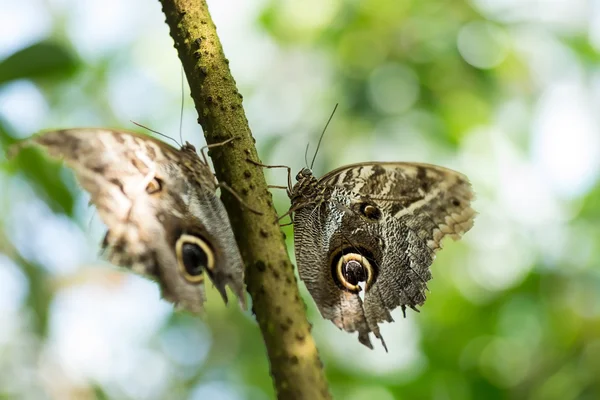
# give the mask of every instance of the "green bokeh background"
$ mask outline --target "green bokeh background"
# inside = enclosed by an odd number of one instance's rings
[[[364,349],[355,338],[322,321],[302,283],[301,287],[332,391],[338,399],[600,399],[600,204],[598,128],[600,40],[593,40],[594,20],[583,2],[557,2],[546,11],[531,1],[407,1],[385,0],[313,2],[266,1],[250,6],[241,2],[209,2],[235,77],[238,82],[261,157],[267,163],[288,163],[296,171],[304,165],[304,144],[315,141],[335,102],[341,103],[317,157],[316,175],[346,163],[370,160],[426,161],[455,168],[471,177],[478,198],[476,227],[459,243],[447,243],[434,264],[430,292],[421,313],[394,314],[396,322],[383,328],[390,352]],[[83,14],[93,22],[99,7],[68,2],[35,2],[46,19],[47,29],[15,48],[3,52],[0,70],[0,298],[0,399],[59,399],[268,399],[274,396],[261,336],[251,315],[221,303],[214,289],[209,290],[206,317],[201,320],[176,312],[160,300],[155,285],[105,264],[96,255],[102,228],[69,170],[33,150],[8,161],[6,147],[40,129],[92,126],[133,129],[130,119],[178,137],[181,71],[158,2],[132,2],[128,16],[136,15],[127,36],[102,42],[103,35],[87,37]],[[585,94],[592,121],[586,137],[564,130],[564,143],[580,141],[579,147],[540,148],[540,106],[554,85],[571,78]],[[140,332],[128,332],[129,325],[114,328],[119,306],[99,311],[110,300],[136,297],[152,299],[143,309]],[[550,173],[540,173],[540,153],[560,166],[588,157],[588,179],[577,185],[575,177],[558,186]],[[186,90],[183,138],[201,146],[203,140]],[[111,21],[109,12],[102,29],[114,29],[128,19]],[[272,184],[285,183],[284,174],[266,171]],[[274,194],[282,213],[288,206],[284,193]],[[582,9],[582,14],[570,19],[563,10]],[[119,333],[105,337],[100,331],[109,325]],[[101,346],[86,358],[83,349]],[[68,321],[79,320],[80,335]],[[564,111],[560,104],[551,110],[558,116]],[[111,340],[94,342],[92,333]],[[125,355],[131,366],[119,369]],[[72,336],[81,344],[68,347]],[[576,100],[564,96],[565,107]]]

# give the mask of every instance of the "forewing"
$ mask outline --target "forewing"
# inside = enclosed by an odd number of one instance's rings
[[[470,207],[474,196],[470,183],[465,175],[443,167],[420,163],[366,163],[352,165],[332,171],[320,180],[321,184],[339,186],[363,198],[373,200],[385,213],[399,220],[401,224],[409,228],[431,250],[436,251],[440,248],[442,240],[447,234],[457,240],[473,226],[475,211]]]

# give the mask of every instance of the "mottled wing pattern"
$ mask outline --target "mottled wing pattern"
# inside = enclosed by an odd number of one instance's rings
[[[296,204],[306,204],[297,209],[294,219],[297,258],[299,272],[324,317],[331,320],[340,328],[350,332],[358,331],[360,342],[371,348],[368,332],[381,339],[378,323],[393,320],[389,312],[399,306],[415,308],[425,302],[426,282],[432,278],[429,268],[435,257],[435,252],[441,248],[441,240],[447,235],[457,239],[472,227],[475,214],[470,205],[473,195],[470,184],[464,175],[445,168],[427,164],[405,163],[370,163],[347,166],[331,172],[312,184],[310,191],[319,194],[319,201],[298,198]],[[336,280],[331,260],[341,249],[345,252],[358,253],[368,258],[373,266],[373,278],[365,288],[364,301],[358,294],[344,289]],[[379,210],[376,218],[366,218],[363,211],[366,204]]]
[[[128,132],[89,128],[46,132],[33,137],[31,141],[47,149],[50,155],[63,159],[74,170],[80,184],[91,195],[91,202],[97,207],[99,215],[108,228],[103,244],[110,262],[127,268],[158,281],[164,298],[189,311],[200,312],[205,298],[203,282],[190,283],[179,273],[174,244],[180,236],[187,233],[199,236],[210,243],[216,259],[216,267],[210,276],[226,301],[225,285],[230,285],[244,306],[243,266],[225,209],[215,193],[216,183],[208,166],[202,162],[191,145],[186,145],[180,150],[152,138]],[[148,193],[146,189],[153,180],[161,189],[159,194]]]
[[[474,195],[470,183],[465,175],[443,167],[421,163],[367,163],[348,166],[332,171],[319,180],[320,184],[341,187],[361,197],[372,199],[388,215],[397,219],[411,230],[431,250],[436,251],[441,248],[441,241],[447,235],[457,240],[473,226],[475,212],[470,205]]]

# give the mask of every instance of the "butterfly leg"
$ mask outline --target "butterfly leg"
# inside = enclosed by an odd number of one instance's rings
[[[286,189],[289,195],[291,191],[292,187],[291,174],[291,167],[283,165],[268,165],[257,162],[247,158],[246,161],[257,166],[258,166],[271,169],[272,168],[284,168],[288,171],[287,172],[288,187],[280,186],[270,185],[269,187],[277,188]]]
[[[240,137],[236,136],[235,136],[233,137],[228,139],[224,141],[211,144],[208,144],[204,146],[199,150],[206,165],[208,165],[207,156],[206,158],[205,150],[209,150],[213,148],[219,147],[229,143],[234,140]]]
[[[226,190],[236,198],[240,204],[241,204],[249,210],[254,213],[258,215],[264,215],[264,213],[254,209],[247,204],[230,186],[223,182],[219,182],[218,185],[221,188]]]

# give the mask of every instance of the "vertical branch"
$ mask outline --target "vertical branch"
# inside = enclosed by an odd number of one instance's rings
[[[296,279],[278,223],[271,197],[262,169],[246,161],[248,158],[259,161],[252,135],[242,105],[242,97],[231,74],[205,0],[161,0],[163,11],[186,75],[207,143],[217,143],[236,136],[232,143],[210,150],[218,179],[232,187],[250,207],[262,212],[263,216],[255,215],[224,191],[222,197],[230,217],[239,248],[246,266],[246,282],[253,301],[253,309],[262,333],[270,362],[271,374],[280,399],[326,399],[330,397],[321,362],[310,332],[310,325],[306,319],[305,306],[299,294]]]

